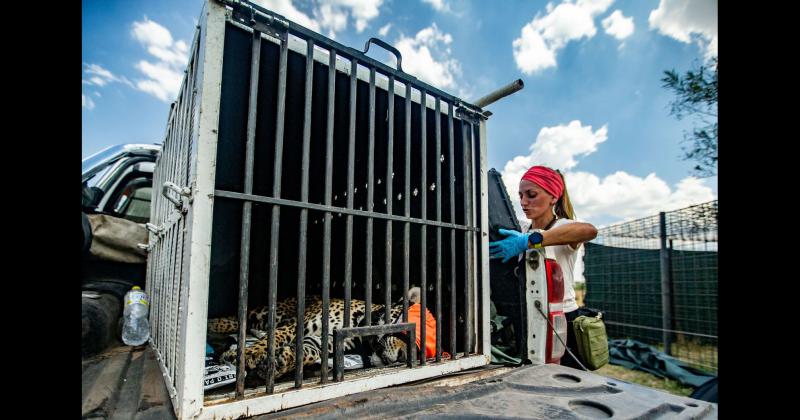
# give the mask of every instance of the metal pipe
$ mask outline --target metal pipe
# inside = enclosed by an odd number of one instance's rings
[[[395,87],[394,82],[394,76],[390,75],[387,96],[388,100],[387,131],[387,158],[386,181],[386,211],[389,216],[393,215],[392,209],[393,181],[394,174],[393,169],[394,126],[394,91]],[[386,260],[384,280],[384,295],[385,309],[384,318],[386,323],[390,323],[391,299],[392,255],[393,257],[392,220],[386,220]]]
[[[472,238],[470,232],[464,231],[464,255],[465,269],[464,298],[464,357],[468,356],[470,352],[470,324],[471,320],[470,287],[472,280],[472,270],[471,249],[470,245]],[[464,195],[464,221],[465,225],[472,226],[471,212],[470,200],[471,202],[471,190],[472,168],[470,152],[471,132],[471,124],[462,120],[462,124],[463,134],[462,138],[463,146],[463,161],[464,165],[463,170],[464,177],[463,181]]]
[[[405,192],[404,213],[406,218],[410,218],[410,175],[411,167],[410,163],[411,155],[411,101],[412,86],[406,82],[405,99]],[[404,251],[403,266],[404,270],[403,287],[403,314],[402,318],[403,322],[408,322],[408,298],[409,286],[410,264],[410,225],[407,221],[404,226]],[[413,359],[409,357],[410,363],[413,363]]]
[[[494,91],[488,94],[474,102],[475,105],[481,108],[483,108],[499,100],[520,90],[524,87],[524,83],[521,79],[517,79],[509,84]]]
[[[353,194],[354,186],[355,135],[357,91],[357,59],[351,59],[349,110],[349,137],[348,160],[347,197],[347,210],[353,210],[354,200]],[[351,326],[351,313],[350,309],[351,301],[352,275],[352,252],[353,230],[353,215],[348,212],[346,224],[345,265],[345,283],[344,292],[345,306],[344,311],[345,321],[344,325],[346,329]]]
[[[310,148],[311,120],[312,116],[313,70],[314,62],[313,58],[314,48],[314,40],[307,39],[304,117],[302,148],[301,181],[301,201],[308,202],[309,194]],[[297,300],[296,317],[297,321],[295,348],[295,361],[303,360],[303,354],[305,298],[307,246],[308,209],[303,208],[300,213],[298,265]],[[300,389],[303,383],[303,363],[296,363],[295,374],[295,388]]]
[[[662,342],[664,346],[664,351],[667,355],[671,355],[671,334],[672,324],[671,283],[669,253],[667,245],[666,212],[659,212],[659,219],[660,254],[660,279],[662,307]]]
[[[441,250],[442,232],[441,227],[437,227],[436,252],[436,294],[435,298],[436,302],[435,311],[436,327],[436,345],[435,360],[437,363],[441,361],[441,354],[442,350],[441,341],[441,284],[442,274],[441,269],[442,259]],[[436,182],[435,186],[436,192],[436,218],[437,222],[441,222],[441,191],[442,187],[441,182],[442,157],[441,150],[441,99],[437,96],[435,102],[435,126],[436,148],[435,162],[436,170]]]
[[[420,228],[420,287],[421,291],[420,302],[420,341],[422,349],[420,353],[420,363],[422,366],[426,365],[426,355],[424,350],[424,346],[426,342],[426,315],[427,269],[427,226],[423,225]],[[427,180],[427,109],[426,105],[427,99],[427,94],[424,90],[420,90],[420,113],[421,149],[421,180],[420,184],[421,194],[421,209],[420,218],[427,221],[427,195],[428,193]]]
[[[349,210],[345,208],[326,206],[322,204],[309,203],[305,203],[297,201],[235,192],[223,190],[215,190],[214,195],[217,198],[226,198],[238,200],[247,200],[255,202],[277,205],[287,207],[306,208],[319,211],[332,211],[374,219],[388,220],[411,223],[436,227],[451,228],[459,230],[475,231],[479,228],[454,224],[401,216],[391,216],[381,213],[372,213],[361,210]]]
[[[275,335],[275,319],[277,295],[277,283],[279,259],[278,257],[280,237],[280,206],[273,204],[272,211],[270,238],[270,265],[268,299],[268,337],[267,370],[266,392],[271,395],[274,391]],[[283,31],[280,35],[281,41],[279,65],[279,73],[277,103],[277,114],[275,144],[274,175],[273,194],[274,198],[280,198],[282,173],[282,162],[286,100],[287,65],[288,51],[288,33]]]
[[[245,353],[244,355],[247,326],[247,313],[249,274],[250,240],[252,209],[252,202],[243,202],[240,253],[240,267],[238,313],[239,322],[238,343],[238,360],[235,399],[244,399]],[[247,132],[245,154],[244,193],[251,194],[253,190],[253,174],[258,95],[258,89],[261,43],[261,33],[254,30],[252,42],[249,98],[248,109]]]
[[[455,248],[456,238],[456,230],[451,228],[450,253],[451,260],[450,289],[451,294],[450,307],[450,353],[452,360],[457,357],[456,347],[457,343],[456,324],[457,297],[456,294],[456,252]],[[454,103],[448,103],[448,112],[449,161],[450,196],[450,222],[455,224],[455,171],[454,144]]]
[[[331,237],[331,223],[332,213],[329,211],[324,213],[323,254],[322,308],[321,356],[321,362],[320,383],[325,384],[328,378],[328,345],[330,328],[329,323],[330,296],[330,259]],[[333,144],[335,108],[336,50],[329,50],[328,76],[328,100],[326,138],[325,190],[324,199],[326,206],[331,206],[332,202]]]
[[[478,351],[476,336],[478,324],[481,320],[478,314],[478,308],[476,294],[477,288],[480,283],[481,271],[478,264],[480,253],[478,246],[480,235],[480,231],[473,231],[469,233],[471,238],[470,245],[470,260],[471,280],[468,288],[470,308],[469,324],[470,328],[469,343],[471,344],[470,348]],[[478,228],[480,224],[480,180],[478,175],[480,164],[479,154],[477,149],[479,144],[478,123],[471,125],[469,154],[471,172],[470,185],[470,195],[472,204],[470,208],[471,226]]]
[[[376,72],[374,67],[370,67],[369,95],[368,145],[368,173],[367,196],[366,204],[368,213],[372,213],[374,207],[373,203],[374,197],[374,159],[375,127],[375,82]],[[371,325],[372,297],[372,262],[373,252],[372,248],[373,242],[373,217],[368,217],[366,221],[366,253],[365,264],[366,268],[365,301],[365,321],[367,326]]]

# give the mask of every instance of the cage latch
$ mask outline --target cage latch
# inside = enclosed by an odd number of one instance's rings
[[[181,187],[171,182],[164,182],[162,189],[162,195],[176,206],[176,208],[183,209],[186,207],[183,201],[184,197],[190,200],[191,198],[191,189],[187,187]],[[171,191],[179,195],[182,199],[177,199],[173,197],[168,193]]]

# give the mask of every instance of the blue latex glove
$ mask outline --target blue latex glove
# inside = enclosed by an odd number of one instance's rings
[[[505,239],[494,242],[490,242],[490,258],[503,258],[504,263],[524,252],[528,249],[528,239],[529,233],[523,233],[513,230],[499,229],[499,233],[507,236]]]

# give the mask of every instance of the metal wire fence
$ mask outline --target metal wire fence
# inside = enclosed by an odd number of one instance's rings
[[[687,362],[694,367],[713,373],[717,372],[718,358],[717,312],[718,304],[717,286],[718,201],[709,202],[599,229],[596,240],[587,244],[584,261],[586,284],[585,305],[603,311],[609,338],[631,338],[653,345],[664,352]]]

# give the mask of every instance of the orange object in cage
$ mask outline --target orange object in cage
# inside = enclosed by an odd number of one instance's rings
[[[426,359],[434,357],[436,350],[436,321],[430,310],[426,308],[426,331],[425,354]],[[418,303],[408,307],[408,322],[415,323],[416,325],[416,343],[418,348],[420,348],[421,332],[420,313],[421,309],[421,305]]]

